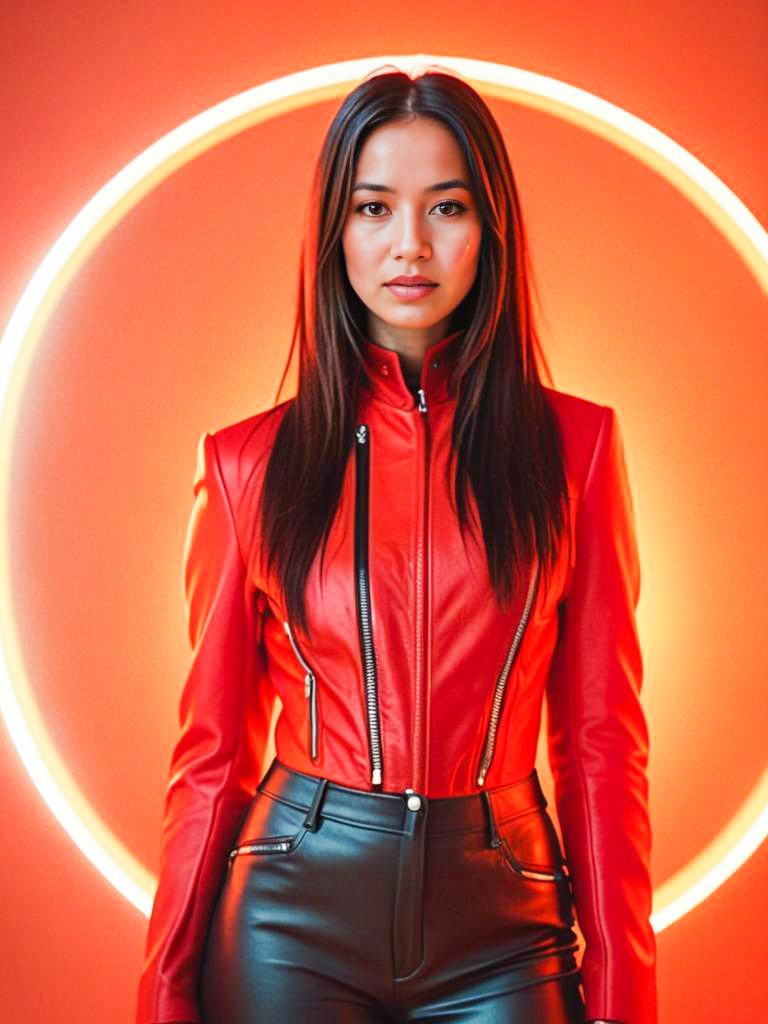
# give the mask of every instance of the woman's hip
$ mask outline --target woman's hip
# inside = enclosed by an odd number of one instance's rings
[[[227,872],[212,919],[204,963],[204,979],[209,1005],[220,1003],[226,989],[240,1003],[273,984],[280,963],[289,976],[304,972],[364,991],[382,1006],[418,1006],[442,991],[470,991],[479,984],[482,998],[531,986],[559,977],[578,981],[570,883],[561,847],[535,772],[517,783],[465,797],[427,798],[422,794],[361,791],[297,772],[274,760],[259,786],[231,852]]]

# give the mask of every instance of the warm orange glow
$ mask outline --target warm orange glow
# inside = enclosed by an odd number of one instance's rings
[[[462,58],[419,55],[399,57],[382,56],[313,68],[263,84],[220,103],[179,126],[136,157],[90,199],[55,242],[29,282],[10,319],[0,345],[0,483],[2,490],[0,541],[2,604],[0,619],[0,706],[22,761],[49,808],[82,852],[115,888],[147,916],[150,910],[155,879],[115,836],[84,797],[54,747],[38,709],[16,633],[10,589],[8,523],[10,463],[20,405],[37,345],[64,292],[90,254],[140,200],[186,163],[247,128],[296,109],[343,95],[371,70],[389,62],[407,69],[415,63],[436,64],[456,69],[484,94],[543,110],[610,141],[665,178],[725,236],[768,295],[768,236],[745,206],[714,174],[674,141],[645,122],[594,95],[561,82],[520,69]],[[656,891],[653,924],[659,932],[710,894],[751,855],[768,833],[768,769],[755,784],[751,794],[723,831],[685,867]]]

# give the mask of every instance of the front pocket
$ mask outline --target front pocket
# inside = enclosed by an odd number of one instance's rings
[[[307,813],[305,809],[274,798],[263,790],[257,789],[237,834],[233,837],[227,862],[231,864],[241,856],[289,856],[297,849],[307,831],[304,825]]]
[[[564,879],[567,868],[558,836],[551,820],[544,807],[537,807],[499,823],[498,830],[502,842],[501,848],[505,861],[518,875],[535,881],[556,882]]]
[[[295,850],[304,834],[304,829],[296,835],[272,836],[242,841],[229,852],[229,862],[231,863],[237,856],[246,855],[273,854],[289,853]]]
[[[520,876],[530,879],[542,881],[555,882],[561,880],[564,876],[562,870],[551,867],[535,868],[528,866],[522,864],[516,860],[505,843],[503,843],[503,847],[505,858],[510,867]]]

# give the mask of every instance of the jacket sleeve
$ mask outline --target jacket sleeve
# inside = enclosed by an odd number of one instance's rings
[[[627,1024],[657,1024],[656,937],[651,926],[652,890],[650,875],[651,835],[648,807],[648,728],[640,700],[643,668],[635,617],[640,587],[640,569],[632,503],[621,435],[614,410],[605,405],[572,531],[575,541],[569,588],[559,606],[559,631],[547,685],[547,746],[565,855],[569,865],[577,917],[586,944],[581,964],[587,1019],[606,1019]]]
[[[186,534],[184,573],[188,631],[193,655],[179,703],[180,734],[173,748],[165,803],[158,883],[148,927],[145,956],[139,986],[136,1024],[199,1023],[198,975],[211,912],[226,871],[228,855],[259,781],[275,695],[268,685],[261,642],[263,598],[254,589],[247,574],[214,436],[206,432],[199,442],[194,487],[194,503]]]

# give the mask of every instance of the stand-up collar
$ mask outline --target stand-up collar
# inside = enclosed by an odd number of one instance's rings
[[[369,386],[375,398],[402,409],[413,409],[417,403],[403,376],[398,353],[364,337],[362,347],[369,379]],[[427,405],[448,400],[451,396],[449,390],[449,381],[455,361],[456,342],[463,331],[459,328],[427,348],[423,358],[419,385],[424,391]]]

